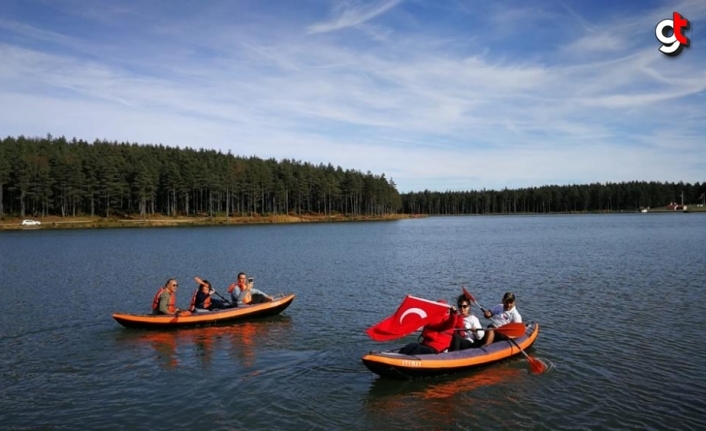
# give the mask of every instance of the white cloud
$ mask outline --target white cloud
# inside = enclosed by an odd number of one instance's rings
[[[327,21],[316,23],[307,28],[309,34],[324,33],[334,31],[349,27],[353,27],[364,23],[380,15],[393,8],[404,0],[390,0],[366,2],[360,4],[360,2],[347,0],[348,1],[341,1],[335,8],[334,17]]]
[[[555,183],[636,180],[703,181],[703,169],[691,160],[704,160],[706,152],[699,138],[706,130],[703,92],[706,85],[705,61],[696,44],[677,59],[669,59],[658,53],[655,39],[604,51],[593,38],[617,20],[607,11],[603,21],[564,35],[566,43],[521,55],[513,53],[522,33],[489,42],[487,51],[475,49],[482,36],[467,32],[472,50],[459,48],[463,36],[451,37],[431,26],[404,32],[384,20],[399,2],[382,2],[363,5],[348,3],[332,19],[309,28],[328,35],[302,34],[300,30],[311,18],[310,11],[286,20],[275,12],[250,19],[212,21],[215,11],[204,11],[198,18],[165,19],[132,35],[112,27],[124,38],[115,40],[66,34],[31,23],[0,22],[0,29],[21,36],[21,44],[5,37],[0,45],[0,129],[6,135],[60,136],[213,148],[249,156],[327,163],[393,177],[401,191],[520,187]],[[504,20],[536,22],[566,12],[561,9],[522,9]],[[625,25],[630,28],[649,27],[660,12],[646,11]],[[335,30],[349,25],[364,29],[359,39],[337,38]],[[405,14],[414,13],[415,3],[405,4]],[[481,21],[497,22],[494,16],[480,16]]]

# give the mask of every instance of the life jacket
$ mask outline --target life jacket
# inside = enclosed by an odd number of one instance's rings
[[[151,309],[152,307],[152,311],[154,311],[158,310],[159,304],[159,298],[166,288],[164,287],[163,287],[159,289],[154,298],[152,304]]]
[[[159,308],[159,303],[161,294],[166,290],[169,290],[165,287],[161,287],[158,291],[153,300],[152,307],[153,312],[158,312]],[[176,313],[175,300],[176,299],[174,294],[170,292],[170,297],[168,305],[168,313]]]
[[[236,287],[238,287],[241,293],[246,287],[246,285],[247,284],[238,282],[236,283],[232,283],[228,288],[228,293],[232,293]]]
[[[236,287],[239,288],[239,293],[233,296],[239,296],[239,295],[246,287],[245,283],[241,283],[239,282],[237,283],[233,283],[229,286],[228,291],[228,292],[232,294]],[[252,300],[252,298],[250,294],[249,294],[240,300],[244,303],[249,304]]]
[[[454,329],[457,323],[457,315],[446,315],[438,322],[433,324],[429,324],[424,327],[421,335],[423,344],[432,348],[438,352],[442,352],[450,346],[452,340]]]
[[[202,302],[204,303],[200,304],[197,304],[197,298],[199,295],[201,288],[202,287],[198,287],[195,291],[192,296],[190,304],[189,311],[194,311],[197,305],[203,305],[202,307],[198,307],[198,308],[205,309],[209,309],[211,305],[211,299],[210,295],[206,294],[203,294],[207,296],[206,297]]]

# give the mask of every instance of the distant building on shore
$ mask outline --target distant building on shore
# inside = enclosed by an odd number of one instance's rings
[[[687,210],[687,206],[678,204],[675,202],[673,202],[666,206],[667,211],[668,210],[679,211],[683,211]]]

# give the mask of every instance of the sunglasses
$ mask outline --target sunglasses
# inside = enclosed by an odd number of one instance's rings
[[[461,307],[459,308],[469,308],[470,305],[468,304],[464,304],[459,306]]]

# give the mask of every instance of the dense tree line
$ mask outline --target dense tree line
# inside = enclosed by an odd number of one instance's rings
[[[91,143],[74,139],[68,142],[64,137],[28,138],[21,136],[16,138],[8,137],[0,142],[0,218],[7,214],[43,216],[49,215],[72,216],[82,215],[119,216],[131,214],[196,215],[302,214],[307,213],[329,214],[376,215],[399,212],[401,199],[394,182],[382,176],[326,165],[315,165],[292,160],[263,160],[256,157],[246,158],[209,150],[180,149],[162,146],[98,141]]]
[[[456,192],[435,192],[427,191],[402,194],[403,212],[438,215],[542,213],[601,212],[634,211],[643,208],[661,207],[674,202],[681,204],[682,196],[685,204],[702,202],[703,194],[706,190],[706,183],[675,183],[641,182],[634,182],[560,186],[555,185],[499,191],[491,190]]]
[[[311,213],[326,214],[377,215],[395,213],[442,215],[635,211],[641,208],[664,206],[672,202],[701,203],[706,184],[637,182],[559,186],[555,185],[517,189],[437,192],[428,191],[399,194],[393,181],[381,176],[321,164],[317,166],[306,162],[241,157],[210,150],[179,149],[162,146],[98,141],[91,143],[74,139],[68,142],[64,137],[28,138],[22,136],[0,140],[0,218],[7,214],[44,216],[49,215],[74,216],[80,215],[121,216],[130,214],[151,215],[209,215],[296,214]]]

